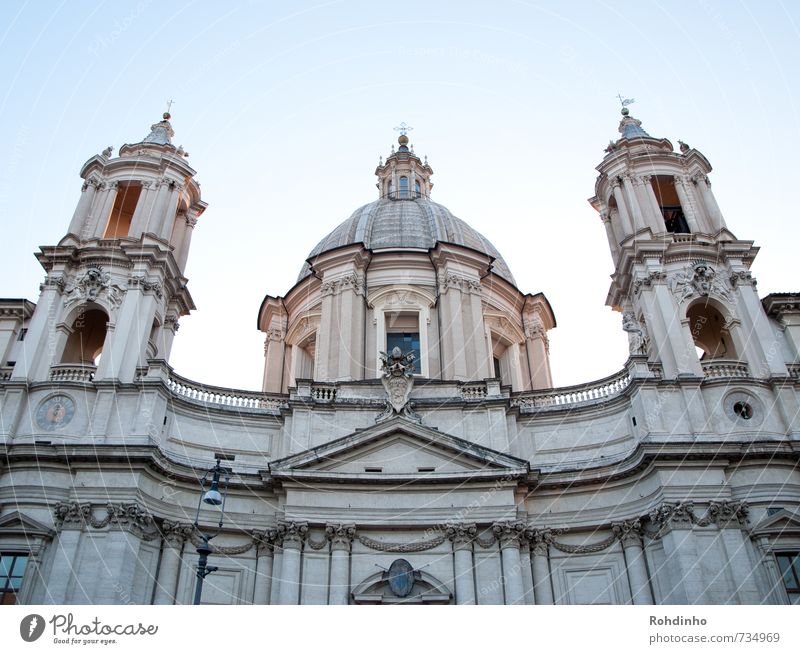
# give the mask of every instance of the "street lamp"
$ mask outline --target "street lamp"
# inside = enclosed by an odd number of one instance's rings
[[[202,593],[203,581],[207,575],[218,570],[216,566],[207,566],[208,556],[212,551],[209,542],[216,535],[209,535],[202,532],[199,527],[199,517],[201,505],[220,506],[220,516],[218,526],[221,531],[223,524],[225,501],[227,496],[229,477],[229,471],[225,469],[224,495],[219,491],[220,477],[223,471],[218,458],[214,467],[206,472],[201,481],[201,490],[194,526],[200,536],[202,543],[196,548],[199,556],[197,571],[197,579],[193,604],[199,606]],[[208,475],[212,475],[211,485],[208,491],[203,492]]]

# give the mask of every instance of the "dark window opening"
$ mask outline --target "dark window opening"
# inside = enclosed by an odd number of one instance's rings
[[[22,554],[4,553],[0,555],[0,605],[13,605],[18,603],[18,594],[21,588],[23,578],[28,559],[28,554]]]
[[[120,183],[118,187],[117,194],[115,200],[104,234],[104,238],[116,238],[128,236],[130,232],[132,219],[141,191],[141,185],[137,183]]]
[[[778,506],[772,506],[767,508],[766,513],[767,511],[767,516],[772,516],[779,512],[784,510],[784,507]]]
[[[400,197],[405,199],[409,197],[409,182],[407,177],[401,176],[399,182]]]
[[[419,467],[417,472],[424,473],[431,473],[435,471],[435,467]]]
[[[395,347],[399,347],[401,351],[406,354],[412,351],[415,357],[413,364],[413,370],[414,374],[421,374],[420,341],[419,332],[405,332],[401,333],[387,333],[387,353],[390,353]]]
[[[734,404],[733,409],[734,413],[739,417],[745,420],[750,420],[753,416],[753,410],[752,406],[748,403],[743,401],[739,401]]]
[[[25,340],[25,337],[28,331],[28,328],[25,328],[21,329],[19,334],[18,341],[22,342],[23,341]]]
[[[800,553],[795,552],[789,553],[777,553],[776,557],[780,570],[783,581],[784,587],[788,595],[791,604],[800,604]]]
[[[654,175],[651,181],[658,205],[662,214],[665,226],[667,232],[687,234],[691,233],[675,187],[675,182],[673,177],[664,175]]]
[[[108,316],[102,310],[96,309],[90,309],[78,315],[72,326],[73,331],[69,336],[61,359],[61,363],[97,364],[104,345],[107,329]]]
[[[501,366],[499,357],[493,357],[493,361],[494,377],[498,379],[502,379]]]
[[[365,467],[365,472],[370,473],[380,473],[383,471],[382,467]]]

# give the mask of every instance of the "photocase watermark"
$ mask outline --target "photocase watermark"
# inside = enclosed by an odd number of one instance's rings
[[[160,626],[138,622],[124,624],[114,623],[106,623],[96,616],[89,623],[81,623],[76,621],[72,613],[67,614],[54,614],[47,622],[42,615],[32,614],[25,616],[20,623],[20,636],[26,642],[34,642],[44,634],[47,624],[51,625],[54,644],[86,645],[95,644],[107,645],[117,642],[115,637],[122,636],[154,636],[158,631]]]

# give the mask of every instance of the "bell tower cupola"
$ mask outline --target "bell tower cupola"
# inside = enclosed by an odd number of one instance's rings
[[[206,207],[183,147],[172,144],[174,132],[167,112],[152,126],[148,136],[136,143],[123,145],[115,158],[111,146],[89,159],[79,172],[84,181],[81,194],[66,234],[56,246],[43,246],[37,256],[47,275],[25,341],[25,355],[16,365],[12,376],[32,381],[57,380],[68,370],[73,377],[133,382],[138,367],[145,365],[148,359],[168,359],[179,318],[195,308],[184,275],[193,229]]]
[[[627,106],[633,100],[624,100],[619,128],[620,138],[610,142],[599,165],[594,197],[589,200],[599,214],[605,229],[614,268],[607,304],[623,314],[623,327],[629,334],[631,355],[644,356],[660,366],[666,379],[682,376],[701,377],[714,374],[720,365],[734,366],[741,374],[760,377],[781,376],[787,373],[784,363],[770,354],[775,339],[758,297],[750,267],[759,249],[750,241],[738,240],[727,226],[710,186],[711,165],[702,153],[679,140],[678,152],[667,138],[653,138],[631,114]]]
[[[433,184],[430,179],[434,172],[427,161],[427,156],[422,160],[415,154],[407,133],[414,128],[402,123],[394,129],[400,132],[397,151],[392,145],[392,150],[385,162],[381,159],[375,173],[378,178],[377,187],[379,191],[379,198],[383,199],[398,200],[429,199]]]

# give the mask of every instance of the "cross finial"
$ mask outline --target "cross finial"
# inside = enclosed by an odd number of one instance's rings
[[[174,102],[174,100],[170,99],[167,103],[167,113],[170,113],[171,111],[171,107]]]
[[[405,123],[406,122],[401,122],[399,126],[393,127],[394,131],[399,131],[401,135],[406,135],[408,131],[414,130],[412,129],[414,128],[410,126]]]

